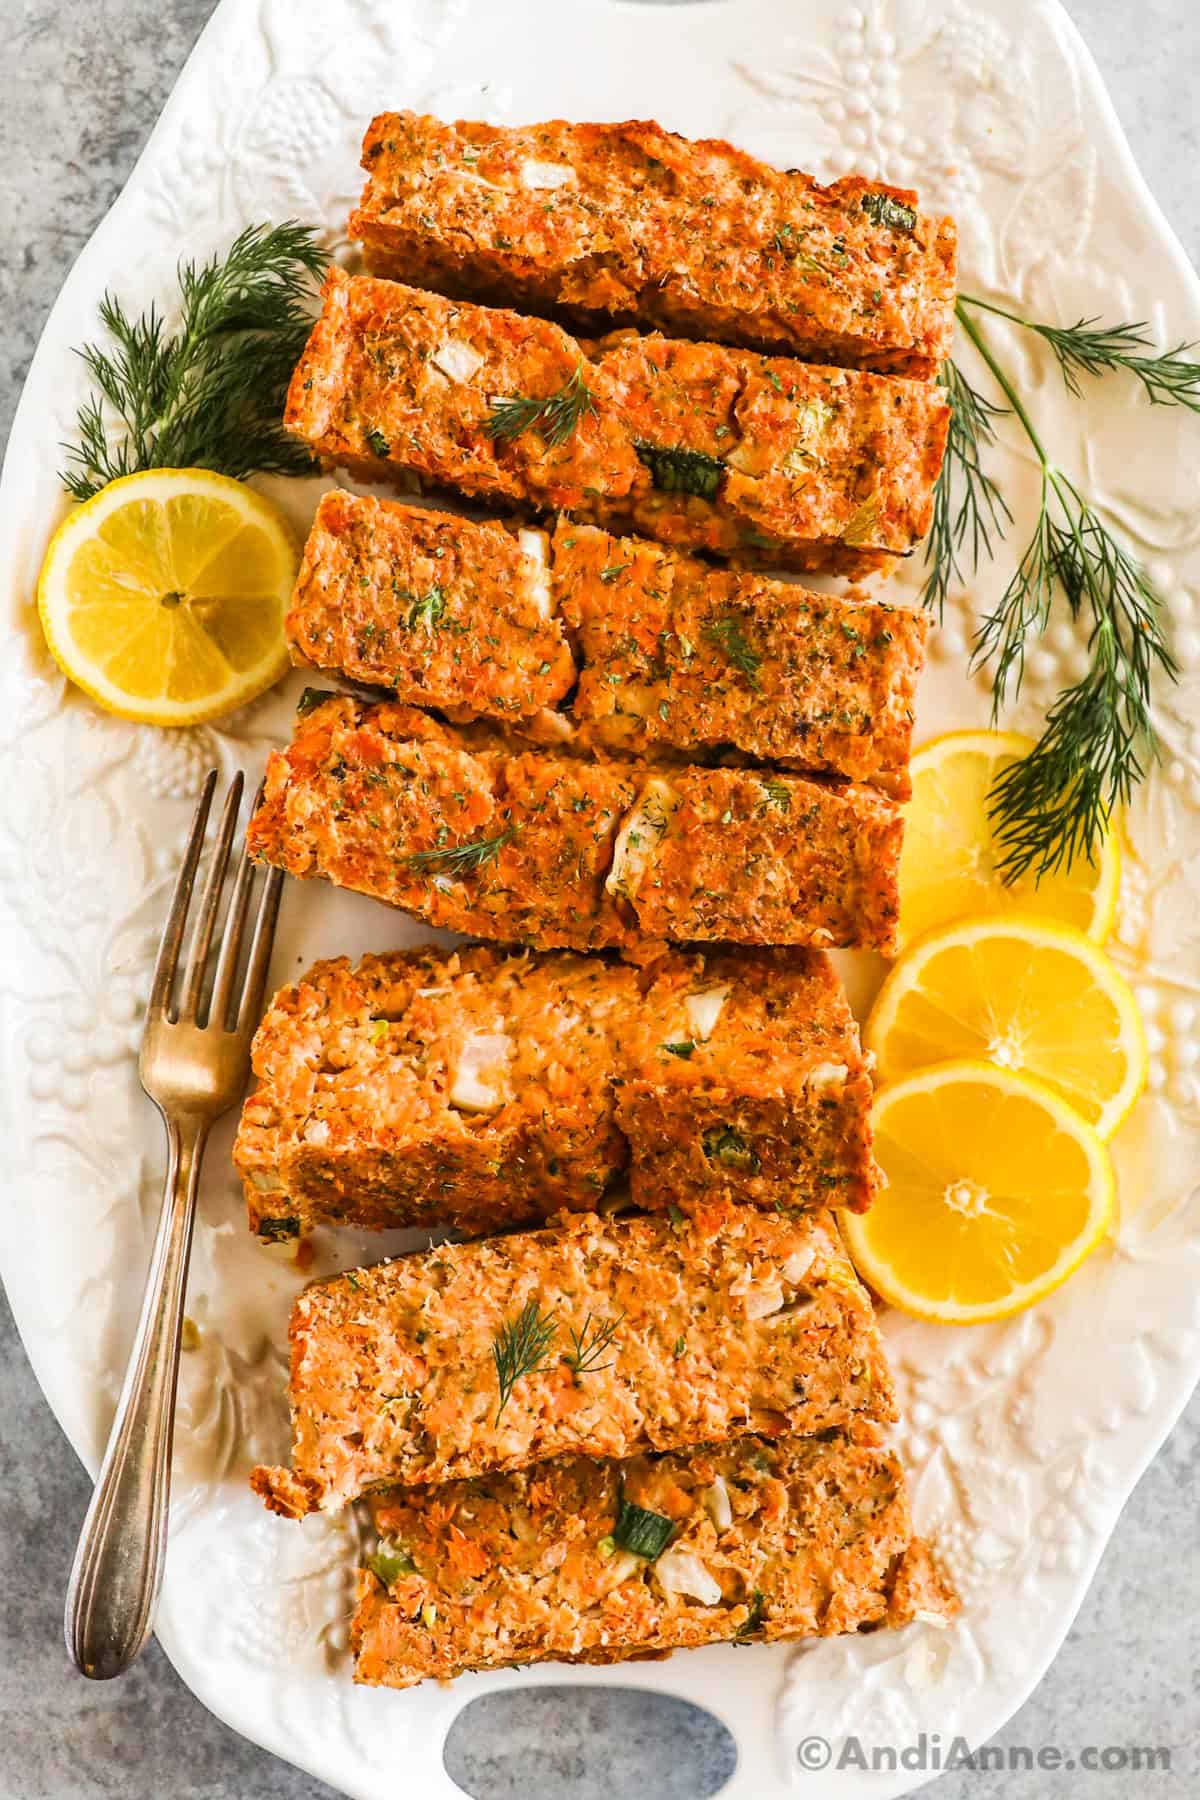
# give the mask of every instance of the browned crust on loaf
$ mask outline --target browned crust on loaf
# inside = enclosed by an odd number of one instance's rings
[[[394,480],[401,471],[439,487],[542,511],[567,510],[602,526],[630,528],[664,542],[753,564],[863,572],[909,552],[928,529],[950,414],[942,392],[924,382],[759,356],[718,345],[627,335],[588,345],[544,321],[462,303],[371,277],[351,278],[335,267],[324,284],[324,308],[291,382],[284,423],[326,461]],[[530,427],[507,439],[488,430],[499,397],[548,398],[582,376],[592,401],[563,443],[554,444]],[[700,459],[713,478],[710,492],[679,492],[662,473],[664,456],[674,469],[680,456]]]
[[[322,963],[276,994],[254,1039],[253,1064],[260,1085],[245,1103],[233,1156],[246,1188],[251,1229],[304,1231],[322,1223],[381,1229],[449,1224],[472,1235],[547,1220],[562,1209],[589,1210],[632,1160],[632,1199],[644,1209],[702,1211],[730,1199],[791,1208],[868,1205],[874,1188],[868,1078],[853,1017],[827,958],[801,950],[665,954],[647,968],[574,954],[510,954],[478,945],[449,951],[430,948]]]
[[[370,1487],[470,1477],[567,1454],[619,1457],[752,1433],[767,1436],[852,1428],[870,1433],[895,1416],[892,1389],[869,1298],[854,1275],[829,1214],[783,1215],[734,1206],[708,1230],[664,1217],[607,1220],[585,1213],[556,1230],[450,1245],[313,1285],[295,1302],[291,1324],[294,1487],[270,1471],[256,1475],[256,1487],[288,1509],[306,1492],[311,1507],[333,1511]],[[555,1327],[543,1362],[517,1380],[501,1408],[493,1350],[498,1334],[532,1302]],[[614,1322],[607,1358],[577,1377],[568,1356],[573,1337],[600,1320]]]
[[[626,323],[768,351],[922,377],[933,375],[952,345],[956,239],[953,219],[920,214],[916,193],[852,175],[825,187],[799,170],[778,170],[720,139],[688,140],[648,120],[596,125],[558,120],[515,128],[462,120],[452,124],[411,112],[386,112],[371,121],[361,155],[368,179],[349,226],[376,272],[459,296],[554,315],[585,331]],[[873,221],[862,202],[878,194],[916,213],[911,231]],[[527,186],[528,172],[556,186]]]
[[[900,812],[871,788],[740,769],[674,768],[656,771],[494,746],[396,703],[373,706],[343,694],[324,701],[299,720],[291,746],[269,757],[264,797],[247,830],[249,852],[298,876],[319,876],[405,909],[435,926],[536,948],[630,949],[646,939],[893,949],[897,915],[897,869],[903,825]],[[468,869],[453,853],[470,852]]]
[[[613,1662],[721,1641],[762,1642],[826,1636],[904,1623],[912,1615],[910,1570],[929,1553],[912,1532],[904,1473],[894,1453],[834,1436],[824,1442],[810,1438],[748,1439],[615,1463],[568,1458],[515,1473],[425,1490],[387,1490],[371,1502],[384,1553],[360,1573],[352,1637],[360,1682],[405,1687],[431,1677],[446,1680],[468,1669],[546,1660]],[[675,1534],[662,1560],[633,1557],[611,1543],[622,1492],[630,1502],[674,1521]],[[933,1622],[949,1622],[958,1599],[944,1586],[921,1610]],[[719,1596],[706,1598],[674,1589],[683,1556],[692,1580],[710,1578]]]

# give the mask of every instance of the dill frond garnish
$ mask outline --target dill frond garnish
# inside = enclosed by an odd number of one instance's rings
[[[407,629],[412,630],[422,627],[430,634],[436,629],[446,610],[446,599],[443,587],[435,583],[423,596],[412,596],[406,593],[403,598],[412,600],[404,623]]]
[[[738,620],[732,617],[724,617],[709,622],[704,628],[704,637],[722,650],[730,662],[744,677],[752,688],[757,690],[759,686],[758,677],[762,659],[747,641]]]
[[[1160,624],[1161,602],[1147,573],[1114,536],[1095,508],[1051,459],[1021,399],[969,313],[959,303],[959,320],[1029,441],[1041,468],[1040,504],[1034,531],[997,606],[984,620],[975,645],[975,664],[994,659],[993,712],[1021,689],[1028,634],[1045,630],[1056,593],[1063,593],[1073,618],[1087,621],[1089,666],[1079,681],[1058,695],[1035,749],[1001,773],[991,791],[989,809],[1001,851],[1000,870],[1009,881],[1029,871],[1038,879],[1083,856],[1092,861],[1114,806],[1127,800],[1158,750],[1151,714],[1151,681],[1156,671],[1174,679],[1177,670]]]
[[[298,718],[303,718],[329,700],[337,697],[334,690],[324,690],[313,687],[306,687],[302,692],[297,704],[296,712]]]
[[[953,361],[949,359],[938,374],[938,384],[945,390],[951,409],[945,457],[934,492],[933,517],[924,555],[928,573],[920,594],[921,603],[941,617],[952,581],[965,581],[969,554],[969,573],[974,573],[984,555],[992,556],[992,537],[1002,538],[1012,516],[996,485],[980,466],[980,449],[994,442],[995,422],[1009,410],[981,396]]]
[[[915,211],[887,194],[876,192],[863,195],[861,204],[862,209],[876,225],[911,234],[915,228],[917,216]]]
[[[597,1372],[612,1366],[611,1360],[603,1363],[598,1360],[612,1345],[617,1331],[625,1315],[623,1311],[614,1319],[594,1320],[590,1311],[586,1316],[582,1329],[572,1327],[570,1331],[571,1347],[564,1358],[578,1382],[584,1373]]]
[[[516,837],[516,828],[508,828],[492,838],[469,843],[445,846],[425,851],[410,853],[404,860],[412,867],[434,867],[451,874],[467,873],[483,867],[497,857],[504,846]]]
[[[499,1396],[496,1418],[497,1423],[518,1380],[534,1371],[544,1363],[557,1331],[557,1321],[554,1313],[542,1314],[537,1297],[530,1297],[515,1320],[504,1322],[493,1343],[493,1356],[497,1377]]]
[[[583,364],[581,360],[574,372],[559,390],[541,400],[519,395],[497,398],[485,423],[485,430],[496,442],[509,442],[531,429],[537,430],[548,447],[559,447],[573,435],[583,417],[596,411],[594,399],[586,384]]]
[[[1200,413],[1200,364],[1190,356],[1200,345],[1184,340],[1167,352],[1155,351],[1146,321],[1129,321],[1107,327],[1098,317],[1082,318],[1067,327],[1043,324],[976,297],[962,295],[958,303],[996,315],[1042,338],[1051,347],[1068,390],[1077,397],[1081,394],[1079,375],[1095,378],[1113,370],[1123,370],[1136,376],[1153,404],[1177,404]]]
[[[1000,705],[1010,679],[1019,680],[1024,658],[1019,633],[1044,629],[1056,584],[1065,594],[1073,616],[1089,616],[1089,667],[1081,680],[1061,692],[1047,715],[1045,728],[1034,750],[999,774],[990,795],[990,809],[1001,851],[1000,872],[1010,880],[1031,869],[1037,877],[1069,865],[1080,853],[1091,859],[1117,803],[1126,803],[1158,749],[1150,711],[1151,682],[1156,669],[1175,679],[1178,670],[1158,623],[1160,601],[1147,576],[1065,476],[1048,468],[1038,529],[1004,598],[982,626],[976,655],[995,653],[994,700]]]
[[[765,1597],[761,1589],[755,1588],[752,1593],[750,1605],[746,1617],[736,1631],[735,1642],[751,1637],[761,1630],[765,1601]]]
[[[307,302],[328,261],[311,228],[290,221],[277,227],[253,226],[242,232],[226,254],[198,267],[190,261],[179,265],[180,321],[172,331],[156,308],[132,320],[116,297],[105,293],[99,314],[111,342],[85,345],[79,352],[97,388],[77,413],[78,445],[70,446],[60,480],[76,500],[84,500],[118,477],[153,467],[202,467],[240,479],[252,473],[306,474],[315,466],[307,449],[284,432],[281,421],[288,384],[312,326]]]

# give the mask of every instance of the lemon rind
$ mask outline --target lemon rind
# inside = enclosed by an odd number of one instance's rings
[[[1019,732],[985,728],[968,728],[943,733],[926,741],[913,752],[910,762],[910,775],[914,784],[926,767],[935,767],[946,753],[960,750],[992,755],[1010,753],[1021,757],[1035,748],[1035,740]],[[1111,934],[1116,919],[1122,863],[1119,819],[1113,819],[1103,841],[1100,880],[1093,892],[1093,908],[1083,933],[1095,944],[1102,946]],[[900,920],[901,948],[906,951],[927,933],[905,936],[902,907]]]
[[[301,546],[291,522],[277,503],[241,482],[209,470],[164,468],[133,472],[110,483],[66,515],[51,537],[38,577],[36,601],[48,651],[63,675],[105,712],[133,723],[178,728],[202,725],[243,708],[278,682],[291,666],[286,644],[281,640],[278,650],[209,698],[197,702],[160,700],[138,703],[122,689],[99,678],[100,672],[77,652],[66,626],[60,577],[64,559],[113,512],[137,497],[138,488],[151,497],[168,498],[171,491],[219,493],[236,507],[243,520],[274,532],[298,565]]]
[[[896,1098],[961,1079],[1002,1088],[1040,1102],[1086,1150],[1092,1175],[1090,1189],[1093,1198],[1089,1223],[1066,1255],[1042,1278],[1013,1291],[1012,1295],[992,1305],[934,1305],[892,1279],[887,1265],[872,1257],[869,1241],[870,1221],[875,1208],[887,1204],[886,1191],[865,1214],[841,1213],[842,1232],[853,1261],[861,1277],[885,1300],[911,1316],[933,1323],[966,1326],[999,1321],[1023,1312],[1056,1291],[1075,1273],[1108,1233],[1115,1213],[1116,1177],[1106,1146],[1095,1131],[1051,1087],[1036,1078],[1001,1069],[977,1059],[956,1059],[933,1065],[878,1090],[875,1109],[895,1103]]]
[[[1012,935],[1053,945],[1076,954],[1112,999],[1130,1040],[1136,1045],[1136,1056],[1130,1058],[1128,1078],[1105,1105],[1096,1121],[1081,1120],[1107,1144],[1144,1093],[1148,1076],[1149,1056],[1144,1026],[1130,983],[1094,939],[1077,928],[1027,911],[1001,915],[970,915],[931,928],[908,944],[880,987],[862,1032],[863,1046],[874,1054],[881,1084],[908,1078],[889,1068],[883,1044],[898,1009],[898,996],[914,985],[912,965],[959,939],[970,943],[983,935]],[[1032,1074],[1028,1078],[1057,1093],[1052,1083]],[[1000,1068],[980,1057],[982,1066]],[[1066,1104],[1072,1104],[1065,1095],[1059,1094]],[[941,1066],[942,1059],[926,1067]]]

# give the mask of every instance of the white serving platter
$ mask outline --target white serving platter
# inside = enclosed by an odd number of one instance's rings
[[[0,984],[3,1117],[0,1264],[24,1341],[48,1400],[87,1466],[97,1466],[132,1326],[163,1161],[159,1126],[135,1081],[139,1010],[191,800],[205,767],[260,769],[268,745],[284,737],[297,682],[221,728],[172,735],[114,721],[65,688],[43,651],[31,599],[44,544],[65,503],[55,474],[84,384],[71,348],[96,334],[98,298],[110,287],[134,310],[172,297],[176,258],[219,250],[247,223],[293,216],[321,223],[340,252],[364,122],[384,105],[505,121],[653,116],[688,134],[727,136],[768,158],[828,177],[852,169],[913,185],[960,220],[963,287],[1019,301],[1041,319],[1148,318],[1163,341],[1200,337],[1200,285],[1139,177],[1090,57],[1055,0],[875,0],[856,6],[789,0],[362,0],[224,0],[200,40],[127,187],[78,260],[49,318],[17,413],[0,487],[4,652],[0,672]],[[471,1698],[524,1685],[634,1685],[693,1700],[728,1724],[739,1753],[725,1800],[772,1800],[800,1788],[815,1800],[888,1799],[929,1776],[799,1767],[805,1738],[904,1747],[923,1731],[979,1743],[1000,1727],[1038,1680],[1067,1631],[1122,1504],[1200,1375],[1200,1062],[1200,509],[1196,504],[1197,422],[1184,412],[1149,409],[1132,383],[1112,377],[1075,403],[1029,346],[1011,336],[1003,346],[1047,440],[1149,563],[1166,599],[1182,680],[1160,696],[1157,720],[1166,753],[1130,809],[1115,954],[1138,988],[1152,1047],[1150,1088],[1116,1142],[1121,1214],[1110,1241],[1052,1301],[1001,1327],[954,1332],[887,1315],[919,1527],[934,1535],[965,1595],[962,1620],[947,1633],[924,1626],[806,1648],[714,1648],[622,1671],[543,1667],[397,1694],[353,1688],[345,1648],[354,1543],[349,1522],[272,1520],[245,1489],[249,1463],[285,1450],[284,1330],[299,1278],[287,1251],[251,1241],[221,1131],[209,1148],[188,1305],[202,1342],[184,1361],[172,1539],[157,1629],[165,1650],[196,1694],[232,1727],[360,1800],[459,1795],[441,1760],[448,1726]],[[315,885],[288,892],[273,974],[281,982],[318,955],[386,948],[419,935],[385,908]],[[1000,593],[1004,562],[954,598],[933,641],[917,737],[988,720],[987,679],[965,673],[974,620]],[[1033,653],[1015,726],[1033,728],[1083,652],[1066,617]],[[1010,437],[995,462],[1016,516],[1007,557],[1031,521],[1032,469]],[[379,1255],[380,1241],[344,1235],[319,1244],[319,1270]],[[316,484],[273,484],[304,526]],[[849,958],[854,992],[867,996],[878,970]]]

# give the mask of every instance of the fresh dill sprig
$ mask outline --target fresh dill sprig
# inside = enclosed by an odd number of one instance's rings
[[[414,596],[405,593],[403,597],[412,600],[404,624],[408,630],[415,630],[421,627],[430,634],[437,628],[446,610],[447,603],[444,589],[441,584],[433,584],[424,595]]]
[[[981,467],[980,450],[994,441],[996,421],[1009,410],[984,398],[951,359],[944,364],[938,376],[951,408],[945,457],[934,492],[933,517],[924,555],[928,573],[920,594],[921,603],[941,617],[951,584],[974,573],[984,555],[991,556],[993,535],[1001,539],[1012,516],[997,486]]]
[[[616,1318],[594,1321],[589,1310],[582,1329],[572,1327],[569,1334],[572,1346],[564,1358],[578,1382],[584,1373],[597,1372],[612,1366],[610,1362],[601,1363],[598,1359],[612,1346],[615,1335],[625,1315],[622,1311]]]
[[[78,352],[98,388],[77,412],[78,444],[69,447],[61,481],[77,501],[86,499],[112,480],[138,470],[160,467],[203,467],[238,478],[257,472],[301,475],[314,467],[307,449],[284,433],[281,422],[288,382],[312,327],[306,303],[328,260],[310,228],[291,221],[275,227],[253,226],[242,232],[226,254],[199,267],[191,262],[179,264],[180,324],[171,332],[156,307],[132,320],[116,297],[105,293],[99,312],[111,342],[86,345]]]
[[[1106,830],[1113,805],[1127,802],[1157,747],[1150,711],[1151,681],[1157,670],[1174,679],[1177,669],[1158,622],[1159,599],[1142,567],[1131,557],[1066,477],[1053,468],[1046,472],[1047,499],[1028,552],[1027,594],[1014,596],[1011,619],[1003,618],[1003,605],[983,623],[979,651],[986,655],[990,638],[999,645],[994,691],[999,704],[1011,671],[1024,660],[1014,649],[1014,623],[1024,614],[1041,630],[1056,583],[1064,591],[1074,617],[1090,616],[1089,667],[1081,680],[1059,693],[1035,750],[1000,773],[991,791],[991,810],[1002,855],[998,868],[1011,880],[1030,869],[1039,877],[1092,852]]]
[[[515,1320],[504,1321],[493,1343],[493,1356],[497,1377],[499,1396],[496,1418],[497,1423],[518,1380],[533,1372],[543,1364],[557,1332],[557,1321],[554,1312],[543,1314],[537,1297],[530,1297]]]
[[[999,867],[1009,881],[1029,871],[1038,879],[1082,856],[1092,861],[1114,805],[1126,801],[1157,749],[1151,714],[1151,681],[1157,670],[1173,678],[1177,669],[1160,626],[1160,599],[1144,569],[1115,538],[1093,506],[1051,460],[1017,392],[972,319],[962,311],[959,319],[1031,444],[1041,468],[1040,502],[1035,530],[996,608],[984,619],[975,645],[975,663],[994,659],[993,712],[1021,688],[1028,635],[1045,629],[1056,592],[1063,592],[1074,618],[1087,620],[1089,666],[1081,679],[1058,695],[1035,749],[1005,770],[992,786],[989,809],[1002,854]]]
[[[1079,376],[1095,378],[1117,368],[1135,375],[1153,404],[1177,404],[1200,413],[1200,363],[1190,356],[1200,345],[1184,340],[1169,351],[1155,351],[1146,320],[1104,325],[1098,316],[1080,318],[1071,326],[1055,326],[1032,321],[1005,308],[973,296],[960,295],[957,305],[979,309],[1004,319],[1041,337],[1052,349],[1067,388],[1075,397],[1081,395]]]
[[[411,853],[405,859],[409,866],[418,867],[435,866],[451,874],[467,873],[483,867],[497,857],[504,846],[515,838],[517,829],[509,827],[492,838]]]
[[[559,447],[573,435],[583,417],[596,411],[594,399],[586,384],[582,359],[573,373],[559,390],[541,400],[519,395],[495,399],[484,429],[496,442],[509,442],[531,429],[536,429],[548,447]]]
[[[762,658],[748,642],[737,619],[732,617],[724,617],[709,622],[704,628],[704,637],[722,650],[730,662],[744,677],[752,688],[759,689],[759,674]]]

